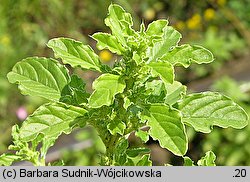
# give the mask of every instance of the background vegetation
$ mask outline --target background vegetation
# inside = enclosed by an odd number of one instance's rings
[[[186,70],[178,69],[178,79],[187,84],[195,91],[197,87],[193,86],[199,84],[199,91],[207,89],[213,80],[217,80],[211,87],[215,90],[220,91],[231,97],[239,104],[250,113],[250,74],[241,74],[249,68],[250,24],[250,0],[208,0],[204,1],[188,0],[126,0],[114,0],[113,2],[121,5],[135,17],[134,27],[138,28],[141,18],[147,24],[156,19],[165,18],[184,35],[184,42],[191,42],[200,44],[212,51],[217,60],[210,65],[200,66],[193,66]],[[88,37],[96,31],[107,31],[103,21],[106,14],[107,8],[111,1],[107,0],[32,0],[0,0],[0,154],[5,151],[10,141],[11,126],[15,123],[20,123],[24,120],[28,113],[32,113],[43,101],[42,99],[26,97],[20,95],[15,85],[8,84],[6,76],[16,62],[29,56],[49,56],[53,53],[46,48],[47,41],[54,37],[70,37],[93,45],[95,42]],[[200,158],[205,151],[213,150],[217,156],[217,165],[250,165],[250,126],[242,130],[223,129],[217,130],[208,135],[196,134],[190,129],[189,134],[192,138],[189,155],[196,159]],[[96,165],[98,161],[98,152],[103,152],[103,147],[96,133],[91,129],[77,131],[69,141],[61,139],[56,147],[51,152],[49,160],[59,160],[53,153],[60,154],[66,165]],[[174,157],[166,151],[158,147],[157,143],[151,140],[148,145],[152,150],[152,158],[156,166],[164,163],[174,161],[181,164],[180,159]],[[99,53],[103,62],[111,64],[115,58],[109,51],[103,51]],[[80,72],[85,81],[91,83],[95,75],[89,72]],[[227,77],[220,79],[222,75],[228,73],[234,76],[237,80]],[[135,137],[131,137],[131,145],[137,142]],[[159,158],[154,153],[162,154]],[[67,143],[63,148],[61,142]],[[208,85],[206,80],[210,80]],[[71,70],[78,72],[80,70]]]

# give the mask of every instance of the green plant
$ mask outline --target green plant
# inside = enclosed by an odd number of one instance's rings
[[[22,1],[17,0],[15,1],[1,1],[0,12],[0,61],[0,130],[1,135],[0,140],[0,153],[5,152],[11,141],[11,128],[13,125],[21,120],[15,115],[9,113],[15,113],[19,107],[25,107],[30,113],[34,111],[36,107],[44,102],[41,98],[37,99],[33,97],[23,97],[18,92],[14,85],[9,85],[6,75],[11,69],[17,61],[29,56],[40,55],[48,55],[45,44],[48,41],[49,37],[62,35],[76,38],[84,42],[85,38],[81,33],[85,17],[80,17],[78,13],[83,11],[83,9],[76,1],[57,0],[49,1],[51,0],[38,1],[36,0],[31,2],[26,0]],[[76,10],[76,6],[81,8]],[[12,100],[12,103],[7,101]],[[65,27],[69,27],[66,30]]]
[[[217,128],[209,135],[208,135],[201,141],[202,145],[202,150],[204,151],[211,150],[215,152],[218,156],[216,162],[218,165],[241,166],[250,166],[250,145],[249,141],[250,133],[250,127],[249,125],[239,132],[230,128],[224,130],[220,130]],[[249,114],[250,112],[250,82],[242,83],[238,83],[231,78],[225,77],[213,83],[212,89],[216,91],[220,91],[222,93],[226,94],[232,98]]]
[[[159,141],[160,145],[178,156],[184,156],[188,148],[188,141],[184,125],[190,125],[197,131],[207,133],[211,132],[213,126],[242,128],[247,125],[248,116],[243,109],[227,97],[215,92],[205,92],[186,95],[186,87],[179,82],[174,80],[174,66],[182,66],[187,67],[192,63],[209,63],[213,61],[213,55],[206,49],[196,45],[192,46],[187,44],[181,46],[177,45],[181,37],[180,33],[170,26],[167,20],[158,20],[151,23],[146,29],[142,22],[139,32],[132,29],[132,16],[117,5],[111,5],[105,23],[111,30],[113,34],[103,33],[96,33],[92,36],[97,42],[97,48],[101,50],[108,49],[122,58],[116,61],[112,68],[101,63],[98,57],[89,46],[68,38],[56,38],[49,41],[47,46],[53,49],[56,58],[61,58],[62,63],[88,70],[93,70],[102,73],[93,83],[94,92],[90,94],[83,89],[85,85],[77,75],[69,75],[67,68],[51,58],[31,57],[23,60],[15,65],[13,69],[7,76],[11,83],[17,83],[23,95],[39,96],[47,99],[49,103],[42,105],[24,121],[21,127],[14,126],[12,133],[14,144],[10,146],[10,150],[16,150],[16,154],[3,154],[0,158],[1,165],[8,165],[17,160],[29,160],[35,165],[45,165],[45,159],[48,148],[52,146],[57,138],[63,133],[71,133],[73,128],[91,125],[96,129],[106,148],[105,154],[101,156],[100,165],[151,165],[149,149],[141,147],[130,147],[127,139],[131,132],[135,131],[137,136],[145,143],[150,137]],[[210,165],[215,158],[213,152],[208,152],[206,156],[200,160],[197,165]],[[186,157],[185,165],[193,164],[192,160]],[[146,131],[145,126],[151,128]],[[42,144],[39,149],[38,144]]]

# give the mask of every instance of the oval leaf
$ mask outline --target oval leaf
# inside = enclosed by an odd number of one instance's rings
[[[7,75],[9,82],[18,84],[21,91],[24,95],[38,96],[54,101],[59,101],[62,89],[67,85],[70,80],[67,69],[63,66],[59,64],[55,60],[48,58],[44,58],[32,57],[23,60],[17,63],[13,68],[11,72]]]
[[[104,105],[106,105],[108,106],[112,104],[114,100],[115,95],[119,93],[122,93],[124,89],[126,86],[124,80],[120,79],[120,77],[119,75],[107,74],[103,74],[93,82],[93,89],[95,90],[92,94],[89,99],[89,103],[90,107],[94,108],[98,108]]]
[[[149,134],[153,139],[157,139],[162,147],[163,147],[169,150],[176,155],[182,156],[186,153],[187,149],[187,143],[188,145],[187,137],[185,131],[184,125],[181,120],[181,114],[176,110],[172,109],[171,110],[169,106],[162,104],[152,104],[149,109],[149,116],[143,115],[143,119],[147,119],[148,121],[148,126],[150,126]]]
[[[235,129],[240,129],[244,127],[248,124],[248,117],[244,110],[230,99],[229,98],[218,93],[212,92],[206,92],[202,93],[199,93],[187,95],[179,104],[179,109],[183,114],[183,119],[184,123],[193,126],[195,130],[200,132],[207,133],[211,132],[213,126],[217,126],[225,128],[230,127],[237,128]]]
[[[195,45],[193,46],[186,44],[187,45],[177,46],[172,50],[170,52],[163,56],[162,60],[168,61],[169,62],[174,65],[181,65],[186,68],[190,66],[191,63],[195,63],[199,64],[208,63],[212,62],[214,59],[212,53],[208,50],[200,46]]]
[[[47,45],[48,47],[53,49],[56,58],[61,58],[64,64],[69,64],[73,67],[75,67],[80,66],[81,68],[88,69],[92,69],[101,72],[101,63],[100,63],[98,55],[94,53],[93,49],[89,46],[88,45],[84,45],[82,42],[76,41],[72,39],[66,38],[56,38],[50,40]]]
[[[99,50],[108,49],[112,52],[118,54],[119,55],[123,54],[121,53],[126,51],[125,50],[122,46],[118,41],[116,38],[116,37],[106,33],[98,32],[99,33],[95,33],[92,37],[97,41],[97,43],[96,45]]]
[[[60,103],[52,103],[54,104],[49,103],[41,106],[31,115],[24,121],[19,134],[22,141],[26,142],[34,140],[39,134],[43,134],[45,138],[56,138],[63,133],[67,134],[71,132],[72,128],[69,124],[73,121],[78,117],[83,116],[87,111],[80,107],[68,106],[64,104]]]

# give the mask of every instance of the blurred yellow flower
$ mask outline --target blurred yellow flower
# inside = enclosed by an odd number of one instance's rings
[[[175,27],[179,30],[183,30],[185,27],[185,22],[181,21],[178,21],[175,25]]]
[[[224,6],[226,4],[226,0],[217,0],[217,4],[220,6]]]
[[[156,14],[154,9],[153,8],[149,8],[143,13],[143,17],[147,20],[153,20],[155,18]]]
[[[211,8],[209,8],[205,10],[204,15],[205,20],[210,21],[208,20],[212,20],[215,16],[215,10]]]
[[[4,35],[0,37],[0,42],[1,44],[6,46],[10,44],[10,37],[8,35]]]
[[[156,2],[156,4],[155,2],[153,6],[154,8],[157,12],[158,12],[164,9],[164,3],[160,2]]]
[[[111,52],[107,50],[102,50],[99,54],[100,60],[105,63],[111,61],[111,60],[113,56]]]
[[[201,24],[201,16],[198,14],[194,14],[191,18],[187,20],[187,27],[190,29],[196,29],[200,28]]]

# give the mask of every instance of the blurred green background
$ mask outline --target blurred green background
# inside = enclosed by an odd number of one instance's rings
[[[212,51],[216,59],[211,65],[195,65],[185,70],[177,67],[177,78],[185,84],[189,85],[191,90],[198,91],[210,89],[222,92],[231,97],[250,114],[250,57],[249,53],[250,43],[250,0],[205,0],[201,1],[193,0],[115,0],[111,2],[119,4],[132,14],[134,18],[134,29],[138,28],[140,22],[144,21],[146,25],[154,20],[163,18],[169,20],[171,25],[183,34],[182,42],[189,42],[202,45]],[[6,150],[11,141],[10,134],[12,125],[16,123],[21,124],[28,114],[32,113],[44,101],[39,98],[33,98],[21,95],[16,86],[8,83],[6,75],[15,63],[27,57],[34,56],[53,56],[50,50],[45,46],[49,39],[62,36],[73,38],[94,46],[95,42],[88,36],[98,31],[109,31],[103,23],[111,0],[0,0],[0,154]],[[250,165],[250,125],[243,130],[223,129],[216,129],[210,134],[195,133],[190,127],[188,131],[190,142],[188,155],[197,160],[208,150],[213,150],[217,156],[217,165]],[[103,152],[103,147],[97,135],[91,127],[77,132],[70,137],[74,139],[67,142],[60,138],[56,148],[51,151],[49,160],[56,161],[60,156],[66,165],[97,165],[98,153]],[[155,165],[160,165],[173,162],[181,165],[180,159],[173,156],[165,150],[159,148],[157,144],[152,141],[147,144],[152,150],[152,159]],[[104,63],[111,64],[114,58],[110,52],[106,51],[97,52]],[[91,82],[95,76],[88,72],[81,74],[86,82]],[[157,158],[153,153],[162,154]],[[67,143],[61,148],[60,143]],[[80,143],[84,141],[90,141],[90,143]]]

